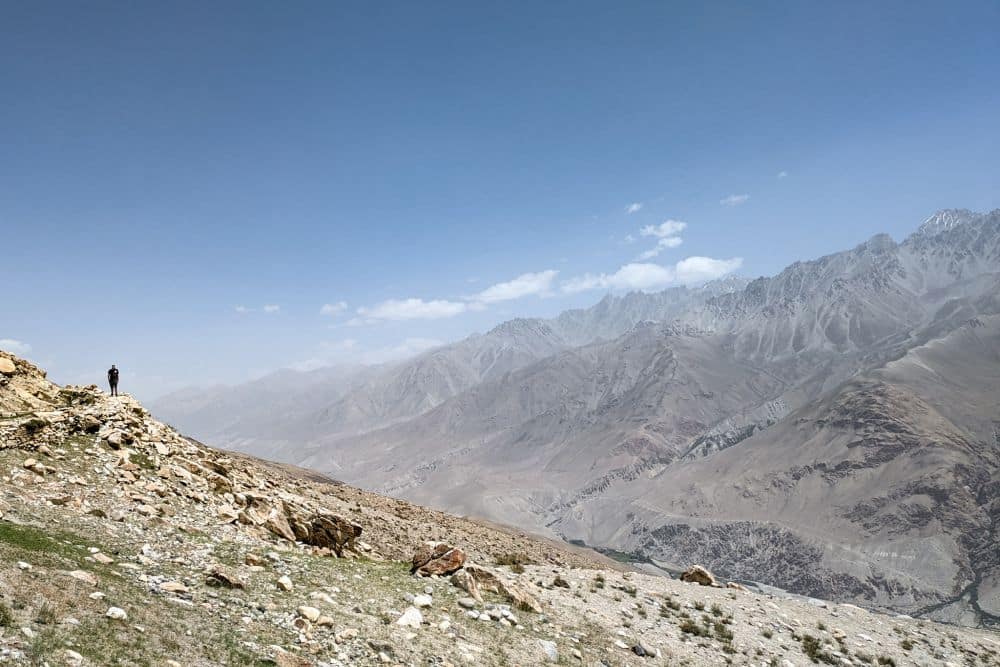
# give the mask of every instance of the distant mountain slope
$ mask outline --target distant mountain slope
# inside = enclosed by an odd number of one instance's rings
[[[967,624],[1000,624],[1000,315],[975,318],[948,334],[915,347],[900,358],[854,378],[830,394],[788,415],[776,424],[715,455],[666,468],[623,489],[622,496],[584,499],[555,523],[557,531],[670,562],[696,561],[714,565],[731,577],[761,580],[814,596],[871,601],[912,614]]]
[[[1000,210],[985,215],[956,210],[939,212],[900,244],[881,234],[853,249],[789,266],[779,274],[744,285],[607,298],[590,310],[571,311],[552,321],[514,320],[495,331],[371,374],[363,391],[340,394],[268,455],[333,473],[340,478],[434,506],[486,516],[597,545],[676,562],[709,561],[733,576],[762,580],[808,594],[875,603],[913,613],[972,623],[997,622],[997,573],[986,551],[998,551],[996,466],[1000,440],[990,419],[1000,419],[996,322],[1000,306]]]
[[[970,320],[991,328],[1000,309],[1000,213],[942,212],[899,245],[883,234],[846,252],[790,266],[778,276],[756,280],[741,291],[717,296],[679,315],[672,324],[643,322],[621,337],[561,351],[504,376],[482,382],[416,418],[359,436],[329,435],[297,450],[293,460],[384,491],[432,504],[553,531],[570,539],[687,562],[709,556],[694,547],[714,548],[712,540],[698,533],[685,548],[675,528],[707,513],[727,527],[715,539],[732,540],[731,528],[774,555],[771,564],[726,554],[734,575],[761,579],[815,594],[870,601],[910,611],[991,620],[987,606],[934,610],[967,585],[970,535],[984,529],[983,516],[995,495],[984,485],[987,500],[948,515],[959,526],[933,545],[939,555],[925,567],[905,572],[878,564],[873,554],[904,545],[904,538],[868,539],[850,520],[844,533],[826,527],[845,524],[842,515],[795,513],[794,507],[855,507],[874,487],[865,486],[868,467],[846,467],[829,489],[793,484],[778,506],[765,505],[751,518],[727,521],[745,515],[754,504],[732,489],[744,488],[736,473],[748,448],[768,447],[772,440],[789,449],[775,458],[774,465],[826,459],[816,440],[796,436],[798,419],[828,420],[838,401],[884,410],[901,423],[928,410],[946,410],[927,377],[916,377],[914,387],[896,388],[904,397],[881,408],[882,394],[861,392],[851,401],[843,393],[862,379],[940,338],[956,349]],[[913,461],[889,456],[884,475],[905,490],[929,474],[964,480],[955,470],[973,461],[946,456]],[[773,569],[795,549],[828,550],[836,546],[813,535],[818,524],[824,533],[858,546],[854,568],[841,558],[804,557],[801,568]],[[914,430],[908,437],[918,444],[939,437],[968,439],[968,424],[958,419]],[[1000,391],[973,384],[960,400],[975,400],[1000,415]],[[997,353],[984,333],[973,362],[989,366]],[[703,484],[731,490],[719,502],[696,492]],[[775,482],[807,473],[779,467],[772,475]],[[989,440],[980,454],[984,466],[999,445]],[[775,523],[761,532],[745,521]],[[662,529],[666,544],[649,537]],[[875,443],[892,439],[876,432]]]
[[[233,387],[181,390],[151,402],[152,411],[194,436],[261,455],[276,456],[323,437],[362,433],[422,414],[461,392],[573,346],[617,337],[642,320],[667,321],[715,296],[745,286],[745,279],[728,278],[696,288],[676,287],[653,294],[634,293],[621,296],[609,295],[592,308],[568,311],[551,320],[521,318],[504,322],[485,334],[477,334],[404,361],[375,367],[335,367],[306,372],[283,370],[256,381]]]

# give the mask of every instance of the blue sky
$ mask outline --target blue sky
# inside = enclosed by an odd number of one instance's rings
[[[844,249],[884,230],[899,240],[939,207],[1000,207],[1000,3],[910,2],[667,2],[351,3],[337,2],[5,3],[0,9],[0,278],[7,287],[0,303],[0,347],[26,353],[61,381],[99,381],[112,361],[123,368],[122,388],[149,398],[184,385],[240,381],[282,366],[392,358],[437,341],[451,341],[516,315],[549,315],[595,302],[606,292],[690,282],[733,270],[747,276],[772,274],[788,263]]]

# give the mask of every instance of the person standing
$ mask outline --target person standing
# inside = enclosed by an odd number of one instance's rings
[[[119,371],[113,363],[111,367],[107,372],[108,382],[109,383],[112,397],[118,395],[117,387],[118,389]]]

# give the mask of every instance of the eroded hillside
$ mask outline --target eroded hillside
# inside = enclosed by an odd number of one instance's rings
[[[58,387],[29,363],[0,352],[0,554],[0,659],[17,663],[83,665],[533,665],[547,663],[594,665],[803,665],[813,661],[858,665],[1000,665],[1000,641],[990,634],[875,614],[855,606],[787,599],[735,586],[705,586],[632,571],[589,551],[360,491],[311,472],[212,449],[165,427],[128,396],[111,398],[93,387]]]

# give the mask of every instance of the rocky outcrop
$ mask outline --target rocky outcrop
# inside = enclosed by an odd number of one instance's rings
[[[703,586],[720,587],[712,573],[700,565],[693,565],[684,571],[679,577],[681,581],[692,583],[696,583]]]
[[[466,558],[465,551],[442,542],[427,542],[420,546],[415,552],[412,558],[411,572],[424,576],[438,575],[443,576],[454,573],[464,565]]]
[[[303,542],[322,548],[331,550],[338,556],[343,556],[347,550],[356,551],[356,540],[361,537],[362,527],[341,517],[330,514],[319,514],[307,521],[308,531],[302,538]]]

